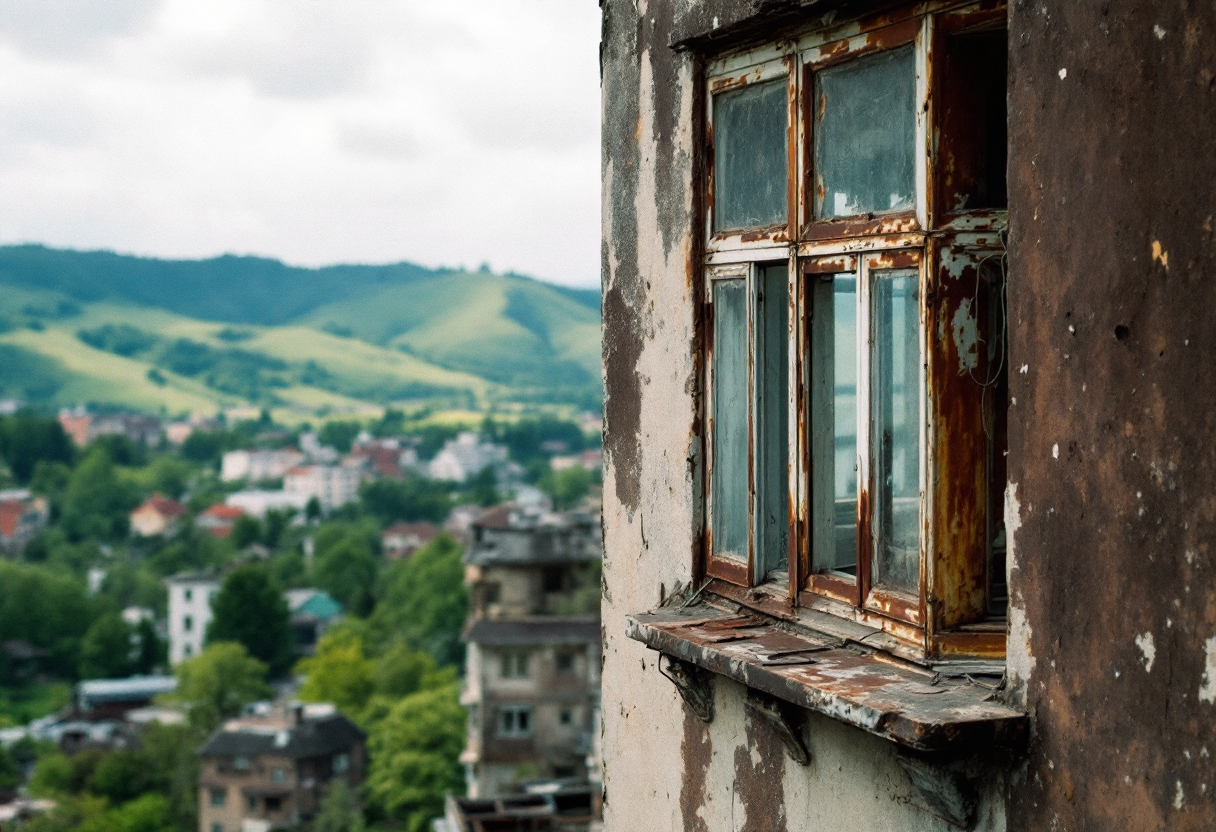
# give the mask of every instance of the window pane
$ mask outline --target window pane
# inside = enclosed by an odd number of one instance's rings
[[[812,489],[814,533],[812,557],[815,572],[831,571],[855,577],[857,558],[857,523],[856,512],[858,484],[857,427],[857,281],[853,273],[813,277],[811,346],[812,356]]]
[[[711,495],[712,501],[712,549],[716,556],[746,561],[748,554],[749,487],[748,482],[748,412],[749,408],[747,298],[747,281],[741,278],[713,281],[713,303],[714,309],[712,387],[713,402],[712,469]]]
[[[715,155],[714,170],[714,230],[766,227],[785,222],[787,213],[788,131],[788,102],[787,81],[783,80],[749,86],[718,95],[714,100],[713,126]]]
[[[788,565],[788,398],[788,264],[763,267],[760,271],[757,318],[757,443],[757,553],[760,576],[774,570],[786,570]]]
[[[910,209],[914,207],[915,68],[913,48],[908,46],[818,72],[815,81],[814,167],[816,179],[815,217],[828,218]]]
[[[917,592],[919,584],[920,515],[920,426],[921,416],[918,278],[917,271],[872,272],[873,310],[872,403],[872,448],[876,489],[873,525],[875,540],[874,584]]]

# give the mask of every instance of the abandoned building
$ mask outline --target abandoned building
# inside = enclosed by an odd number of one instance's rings
[[[600,628],[598,610],[601,549],[598,523],[590,515],[575,513],[560,515],[528,513],[511,504],[490,510],[472,525],[472,538],[464,558],[472,602],[464,639],[467,645],[463,704],[468,710],[468,742],[462,755],[469,798],[494,799],[521,792],[530,783],[561,781],[564,787],[587,785],[598,769],[588,763],[599,727]]]
[[[229,720],[216,730],[199,751],[199,832],[268,832],[272,829],[293,829],[302,827],[316,815],[333,781],[340,780],[356,792],[363,783],[367,765],[366,737],[363,731],[331,705],[308,705],[295,703],[278,712],[256,713]]]
[[[602,0],[604,413],[604,818],[607,829],[736,830],[1208,830],[1216,828],[1216,441],[1216,318],[1216,153],[1216,7],[1211,3],[796,0]]]

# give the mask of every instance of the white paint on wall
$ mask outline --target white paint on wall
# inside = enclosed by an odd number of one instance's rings
[[[1134,640],[1136,645],[1142,653],[1143,661],[1145,665],[1146,672],[1151,672],[1155,657],[1156,651],[1152,632],[1148,631],[1141,635],[1136,636]]]
[[[1199,701],[1211,704],[1216,704],[1216,636],[1207,640],[1205,644],[1206,659],[1204,672],[1198,694]]]

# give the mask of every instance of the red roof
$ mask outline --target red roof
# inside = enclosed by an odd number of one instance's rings
[[[234,521],[244,515],[244,510],[238,507],[221,503],[212,506],[203,512],[202,516],[210,517],[223,520],[230,520]]]
[[[415,535],[424,541],[434,538],[438,533],[438,529],[432,524],[428,522],[409,523],[403,522],[397,522],[386,528],[383,533],[383,537],[394,536],[402,536]]]
[[[18,500],[2,500],[0,504],[0,535],[7,537],[15,535],[19,521],[25,511],[25,504]]]
[[[162,496],[158,494],[155,494],[149,498],[134,511],[138,512],[150,508],[156,510],[162,517],[175,517],[187,514],[187,510],[185,506],[174,500]]]

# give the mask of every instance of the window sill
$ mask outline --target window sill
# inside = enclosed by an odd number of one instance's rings
[[[783,701],[826,716],[917,751],[954,753],[996,747],[1021,748],[1028,733],[1028,715],[996,700],[993,690],[965,679],[943,678],[939,673],[902,666],[891,659],[826,634],[749,614],[739,614],[722,606],[705,603],[689,608],[666,608],[626,617],[626,635],[663,654],[735,681]]]

